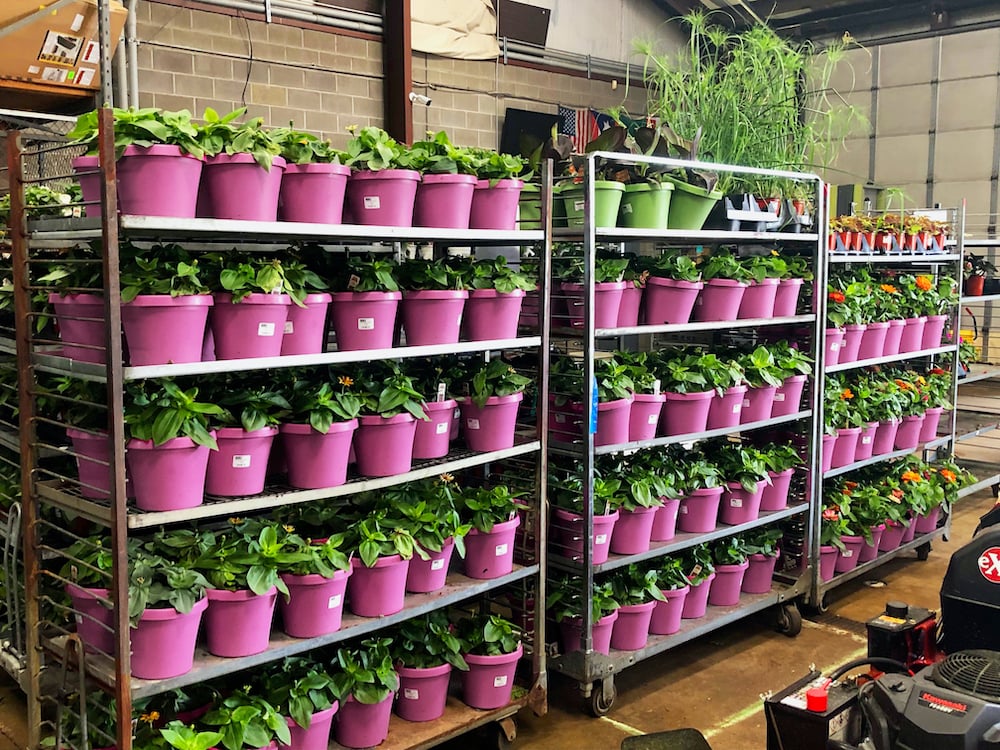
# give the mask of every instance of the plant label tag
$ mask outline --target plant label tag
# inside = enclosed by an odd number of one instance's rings
[[[595,545],[600,546],[605,545],[608,540],[607,534],[600,534],[595,536]]]
[[[865,445],[870,444],[872,441],[872,436],[868,435],[862,437],[862,444]]]
[[[355,288],[360,282],[360,278],[356,275],[352,274],[349,279],[347,286],[349,290]]]
[[[700,564],[696,564],[692,570],[688,577],[691,578],[698,576],[702,571],[702,567]]]
[[[774,396],[774,402],[779,403],[784,402],[785,400],[785,395],[784,393],[776,392]]]
[[[494,676],[493,685],[496,688],[501,688],[506,686],[508,681],[507,675]]]
[[[566,416],[560,413],[556,413],[554,416],[556,424],[564,424],[566,421]]]
[[[294,325],[293,321],[285,321],[283,333],[286,335],[294,334]]]
[[[742,401],[737,403],[732,406],[732,413],[737,414],[741,412],[743,405]]]
[[[656,379],[653,383],[653,396],[660,396],[661,384],[661,379]]]
[[[437,385],[436,402],[442,402],[446,400],[446,385],[443,381]]]
[[[735,508],[742,508],[743,506],[742,498],[733,496],[730,500],[730,507]]]
[[[853,557],[853,550],[848,548],[846,549],[845,549],[840,553],[843,557],[848,558]]]
[[[631,203],[626,203],[621,206],[621,212],[624,214],[629,214],[633,213],[633,208]]]
[[[648,415],[647,422],[648,425],[656,425],[659,420],[659,415],[655,413]]]
[[[358,330],[373,330],[375,326],[374,323],[374,318],[357,318],[357,326]]]
[[[501,545],[496,545],[495,550],[495,556],[500,557],[506,555],[508,551],[508,544],[499,544]]]
[[[363,201],[364,209],[369,210],[380,209],[380,196],[364,196]]]
[[[838,352],[840,348],[840,343],[838,342],[832,342],[829,347],[831,352]]]
[[[80,613],[76,613],[74,616],[75,621],[78,625],[83,623],[83,617]]]
[[[342,597],[340,594],[336,594],[329,597],[328,602],[328,609],[334,609],[340,606],[342,601]]]
[[[742,407],[746,408],[750,407],[750,403],[749,399],[744,399],[742,402]]]
[[[273,322],[262,322],[258,324],[257,333],[258,337],[274,337],[276,330],[276,324]]]
[[[251,455],[234,455],[232,461],[232,468],[239,469],[246,468],[250,468],[251,464]]]
[[[455,420],[460,420],[461,415],[461,411],[460,408],[455,408],[453,416]]]
[[[575,211],[583,211],[585,207],[585,200],[578,200],[574,202],[574,207]]]
[[[447,422],[441,422],[436,425],[435,430],[435,434],[439,435],[444,434],[450,431],[450,424]]]
[[[404,699],[411,700],[419,700],[419,690],[414,688],[404,688],[403,693]]]
[[[681,504],[678,511],[679,513],[684,515],[688,514],[688,508],[686,504]]]
[[[430,567],[432,571],[436,571],[440,570],[444,568],[444,558],[440,559],[436,559],[432,561]]]
[[[466,424],[467,429],[474,430],[480,430],[480,420],[473,418],[469,418],[471,419],[467,419]]]

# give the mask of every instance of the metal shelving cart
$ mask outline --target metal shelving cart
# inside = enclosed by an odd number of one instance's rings
[[[24,163],[32,154],[23,152],[15,133],[10,150],[14,221],[12,234],[16,319],[16,351],[22,374],[19,429],[22,457],[27,680],[31,748],[40,747],[43,736],[59,735],[66,716],[84,727],[112,704],[116,720],[106,742],[122,750],[131,749],[134,701],[268,664],[286,657],[380,632],[409,618],[454,605],[506,613],[519,627],[525,651],[511,703],[493,711],[473,710],[452,696],[442,719],[417,725],[394,717],[384,748],[428,748],[479,726],[497,722],[501,747],[515,738],[513,715],[526,705],[541,714],[546,708],[544,609],[545,482],[541,481],[545,459],[545,380],[548,358],[547,293],[548,232],[541,230],[437,230],[119,216],[118,220],[56,219],[26,222],[23,211]],[[223,659],[197,648],[193,670],[177,678],[147,681],[131,677],[126,545],[130,539],[164,526],[192,527],[315,500],[329,501],[414,480],[468,470],[524,487],[526,501],[513,572],[493,580],[476,580],[452,571],[445,588],[432,594],[408,594],[402,612],[375,619],[344,614],[342,629],[322,637],[295,639],[273,630],[267,651],[253,656]],[[181,511],[143,512],[127,501],[123,407],[124,384],[149,378],[194,376],[393,359],[430,358],[459,354],[486,359],[504,352],[519,352],[530,359],[538,407],[522,411],[513,448],[482,453],[457,448],[442,459],[416,461],[408,473],[377,479],[352,478],[343,486],[322,490],[295,490],[271,479],[262,495],[231,499],[208,497],[199,507]],[[314,241],[335,252],[380,242],[386,252],[400,254],[408,242],[431,247],[436,254],[453,247],[533,247],[541,283],[538,323],[513,339],[440,346],[406,346],[377,350],[136,367],[124,366],[119,289],[119,242],[183,241],[192,251],[224,251],[236,243],[276,254],[296,239]],[[106,366],[62,357],[51,330],[39,336],[33,326],[39,310],[32,303],[38,291],[36,248],[67,247],[92,240],[102,243],[100,291],[104,296]],[[39,379],[50,376],[105,385],[108,411],[110,496],[90,498],[71,468],[51,467],[42,462],[48,451],[72,462],[73,452],[59,441],[66,422],[39,411]],[[106,529],[112,562],[107,597],[114,606],[112,654],[83,650],[70,622],[81,614],[61,603],[56,593],[66,581],[57,573],[61,564],[87,564],[70,556],[65,548],[91,529]],[[118,216],[111,110],[100,113],[102,164],[102,216]],[[60,690],[43,690],[40,679],[46,670],[65,674]],[[62,735],[63,747],[76,746]],[[543,218],[551,204],[543,200]]]
[[[643,229],[596,226],[593,214],[595,162],[674,169],[696,165],[680,160],[601,152],[587,154],[582,189],[583,225],[552,230],[554,247],[575,242],[581,249],[575,260],[583,272],[582,325],[575,328],[559,323],[559,294],[554,281],[549,285],[553,296],[552,372],[560,355],[577,358],[582,364],[582,390],[572,398],[593,406],[582,417],[579,438],[558,440],[550,430],[549,480],[579,482],[583,498],[583,521],[574,533],[584,541],[576,554],[553,544],[555,517],[550,513],[548,575],[568,574],[578,581],[582,602],[590,602],[596,581],[606,574],[768,525],[779,524],[786,530],[785,547],[769,593],[741,595],[737,606],[709,606],[705,617],[684,620],[680,630],[672,635],[652,635],[641,650],[611,650],[608,656],[594,650],[593,617],[589,607],[582,607],[580,648],[562,653],[553,641],[549,667],[576,680],[592,714],[599,716],[610,711],[616,696],[614,676],[632,665],[763,610],[776,607],[777,628],[788,635],[797,635],[802,623],[796,600],[808,592],[810,580],[808,544],[815,518],[808,478],[819,468],[816,421],[818,369],[812,371],[801,411],[789,415],[743,424],[737,427],[612,445],[595,446],[596,408],[595,359],[615,350],[654,351],[664,345],[706,344],[720,349],[737,340],[747,343],[796,336],[801,348],[815,358],[819,339],[813,294],[804,292],[794,316],[758,319],[602,328],[595,324],[595,259],[598,249],[619,254],[665,248],[696,254],[726,245],[745,252],[773,250],[806,258],[820,285],[824,234],[801,224],[782,231],[766,231],[758,223],[765,215],[750,211],[740,219],[755,222],[751,231]],[[625,456],[668,446],[690,447],[709,438],[745,439],[779,430],[783,440],[797,434],[806,465],[797,474],[787,507],[731,527],[719,523],[711,533],[677,533],[668,541],[652,543],[648,551],[626,555],[611,554],[606,562],[594,563],[590,540],[594,539],[594,494],[595,462],[606,456]],[[804,182],[815,191],[819,217],[824,216],[825,185],[814,175],[697,163],[699,169]],[[567,462],[577,462],[562,475],[557,467]],[[552,378],[549,397],[558,395]]]
[[[957,279],[961,279],[964,223],[964,206],[956,209],[934,209],[931,213],[935,215],[946,214],[957,240],[948,240],[939,251],[870,253],[866,252],[828,252],[826,259],[829,273],[835,267],[865,266],[901,270],[919,270],[932,274],[945,273]],[[839,586],[869,573],[886,562],[913,551],[919,560],[926,560],[931,550],[931,541],[948,533],[951,518],[947,518],[932,532],[917,535],[890,551],[879,551],[875,559],[861,563],[849,571],[835,574],[831,580],[822,580],[819,567],[820,530],[819,523],[814,529],[813,548],[816,552],[813,568],[813,581],[809,598],[810,605],[824,612],[829,602],[828,593]],[[958,342],[955,336],[950,344],[916,351],[828,366],[822,362],[824,375],[901,362],[929,367],[934,363],[950,362],[952,403],[956,402],[958,390]],[[947,421],[942,420],[938,437],[919,446],[918,451],[928,460],[943,454],[949,456],[953,454],[956,440],[956,410],[952,410]],[[842,476],[865,467],[903,458],[916,452],[911,450],[896,450],[824,472],[818,485],[816,502],[822,509],[824,486],[827,480]],[[945,331],[957,331],[959,319],[958,304],[952,308]],[[821,320],[825,320],[827,299],[824,293],[821,305]],[[826,329],[824,325],[824,354]],[[820,398],[821,416],[823,406]]]

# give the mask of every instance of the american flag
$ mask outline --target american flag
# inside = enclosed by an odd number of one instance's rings
[[[574,145],[574,152],[583,153],[587,144],[599,135],[599,130],[595,111],[586,108],[578,109],[558,106],[558,114],[561,124],[560,129],[561,133],[570,137]]]

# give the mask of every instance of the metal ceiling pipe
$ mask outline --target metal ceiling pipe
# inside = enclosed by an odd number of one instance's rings
[[[129,100],[135,107],[139,108],[139,86],[138,41],[137,33],[136,10],[138,0],[128,0],[128,11],[125,34],[127,63],[128,85],[127,89]]]
[[[278,0],[272,0],[271,5],[272,15],[331,27],[357,31],[381,36],[382,30],[380,18],[376,15],[337,9],[316,7],[311,11],[304,11],[302,7]],[[204,4],[223,8],[260,14],[265,14],[265,6],[263,0],[204,0]]]

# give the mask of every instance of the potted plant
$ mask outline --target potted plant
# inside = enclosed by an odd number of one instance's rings
[[[47,302],[54,313],[60,341],[63,345],[61,355],[70,359],[101,364],[106,363],[105,340],[106,334],[105,303],[101,289],[103,285],[99,248],[95,243],[91,246],[77,246],[60,254],[59,261],[50,264],[36,280],[37,285],[53,288],[48,294],[41,292],[35,302]]]
[[[276,529],[280,551],[276,567],[289,593],[279,601],[285,633],[295,638],[313,638],[340,630],[347,581],[351,573],[350,560],[343,550],[345,537],[343,533],[332,534],[322,540],[312,540],[295,533],[294,527],[287,526]]]
[[[188,726],[179,720],[174,720],[159,729],[159,733],[166,743],[177,750],[207,750],[220,744],[223,735],[219,732],[199,731],[193,727]]]
[[[649,275],[650,259],[642,258],[629,254],[628,259],[628,265],[623,275],[625,286],[620,303],[616,327],[621,328],[633,328],[638,326],[643,305],[646,281]]]
[[[661,392],[662,382],[654,372],[647,352],[617,352],[616,357],[625,369],[625,373],[632,382],[633,387],[632,400],[629,415],[628,442],[647,440],[655,438],[663,407],[666,401],[666,395]]]
[[[477,451],[497,451],[512,447],[514,443],[518,409],[523,400],[526,387],[532,382],[530,378],[520,374],[500,356],[492,359],[470,377],[470,396],[458,399],[462,415],[465,438],[470,449]]]
[[[773,254],[754,256],[743,259],[742,264],[746,271],[748,285],[744,292],[737,315],[738,319],[769,319],[774,317],[775,301],[781,277],[787,266],[785,260],[772,251]]]
[[[682,568],[685,572],[691,588],[685,600],[682,612],[682,619],[697,619],[704,616],[707,610],[707,606],[711,585],[715,578],[714,563],[714,558],[711,550],[707,544],[703,543],[686,550],[681,556]]]
[[[263,118],[253,118],[238,126],[234,122],[246,113],[246,108],[241,108],[221,117],[213,108],[206,108],[203,117],[204,123],[199,129],[198,139],[206,155],[197,215],[223,219],[276,222],[280,187],[286,162],[280,154],[282,146],[263,125]]]
[[[758,518],[763,488],[769,480],[767,463],[762,452],[753,447],[727,442],[710,452],[716,457],[715,462],[725,482],[719,520],[728,525],[737,525],[754,521]]]
[[[333,299],[326,282],[305,262],[306,252],[289,248],[288,254],[281,264],[286,282],[286,289],[294,304],[289,306],[282,337],[280,354],[284,356],[321,353],[326,350],[328,312]]]
[[[354,127],[348,129],[352,136],[347,144],[345,162],[353,170],[347,186],[347,202],[352,222],[365,225],[410,227],[413,223],[413,209],[420,173],[410,167],[411,157],[406,147],[396,141],[380,128],[369,126],[358,129]]]
[[[314,135],[296,130],[291,125],[286,128],[278,128],[271,131],[271,137],[279,144],[281,157],[285,160],[286,166],[281,182],[278,201],[278,218],[283,221],[317,223],[338,225],[342,223],[345,195],[350,168],[343,163],[346,155],[332,147],[329,141],[318,138]]]
[[[444,713],[452,667],[467,672],[468,666],[462,655],[463,643],[455,633],[446,613],[441,609],[407,621],[398,628],[392,641],[391,650],[400,682],[395,711],[402,718],[408,721],[426,722],[440,718]]]
[[[771,350],[765,346],[758,346],[753,351],[743,355],[738,360],[744,372],[744,377],[749,387],[745,396],[740,419],[742,425],[771,419],[775,394],[784,382],[784,371],[779,367]]]
[[[346,274],[341,291],[333,293],[332,322],[339,350],[388,349],[392,347],[397,311],[402,295],[395,276],[396,264],[378,257],[367,258],[353,256],[347,259]]]
[[[552,518],[552,537],[556,552],[564,556],[579,560],[584,548],[584,537],[583,533],[584,513],[589,512],[585,504],[582,483],[577,474],[562,479],[549,474],[549,490],[553,505]],[[595,565],[607,562],[614,526],[621,515],[617,509],[624,501],[621,497],[621,481],[610,479],[606,481],[596,476],[593,485],[593,536],[591,542],[591,563]]]
[[[646,280],[645,311],[644,323],[648,325],[684,324],[689,322],[698,296],[705,284],[701,281],[701,272],[694,260],[686,255],[665,253],[649,268],[649,276]]]
[[[705,284],[698,296],[694,310],[694,319],[701,322],[714,321],[731,321],[737,319],[743,296],[748,285],[747,281],[748,273],[737,257],[723,250],[713,254],[701,264],[701,275]]]
[[[222,406],[197,401],[198,388],[183,389],[169,378],[128,383],[124,408],[124,418],[128,435],[126,459],[136,497],[136,506],[145,511],[173,510],[194,507],[203,503],[209,452],[218,448],[214,432],[209,431],[209,418],[222,414]]]
[[[744,575],[741,589],[743,593],[752,594],[767,594],[771,589],[771,585],[776,563],[780,554],[779,544],[784,532],[779,528],[773,527],[768,527],[748,532],[743,538],[743,552],[748,555],[748,566]]]
[[[361,400],[361,413],[358,419],[359,425],[354,437],[354,448],[359,474],[370,477],[391,476],[409,472],[412,466],[413,448],[417,419],[428,420],[423,408],[424,396],[415,390],[413,379],[402,371],[395,362],[372,363],[369,368],[358,373],[359,388],[358,393]]]
[[[469,292],[464,286],[462,275],[454,268],[442,259],[431,261],[416,259],[405,261],[398,269],[398,277],[403,290],[402,313],[403,328],[408,346],[447,344],[458,343],[464,311]]]
[[[463,701],[471,707],[483,710],[489,710],[503,707],[510,702],[517,663],[523,653],[520,636],[512,623],[498,616],[484,613],[459,620],[457,624],[457,634],[463,644],[463,656],[470,669],[461,674]]]
[[[724,489],[719,469],[699,452],[688,452],[684,459],[677,462],[678,490],[682,496],[678,518],[678,530],[688,533],[704,533],[714,530],[717,523],[722,494]]]
[[[706,429],[712,400],[715,395],[715,389],[711,388],[704,373],[701,369],[702,359],[697,353],[678,353],[664,358],[657,363],[656,370],[661,379],[666,398],[666,402],[661,417],[661,431],[663,435],[674,436],[702,432]]]
[[[413,214],[413,226],[461,229],[469,229],[470,214],[477,177],[475,173],[475,158],[470,150],[453,145],[445,131],[439,131],[427,140],[414,142],[410,149],[409,158],[410,167],[420,172],[421,178],[416,191]]]
[[[113,110],[119,211],[123,214],[132,215],[195,218],[196,204],[204,161],[204,149],[198,141],[198,131],[188,111],[163,111],[153,108]],[[95,172],[98,166],[98,114],[96,110],[79,116],[74,128],[66,135],[74,143],[87,145],[87,155],[73,159],[73,167],[79,176],[84,201],[90,204],[86,209],[88,216],[100,216],[100,175]]]
[[[375,510],[357,519],[347,530],[347,544],[349,549],[357,550],[357,556],[351,556],[352,573],[348,583],[348,602],[351,612],[362,617],[379,617],[400,612],[404,608],[406,582],[410,561],[417,550],[415,539],[403,520],[392,516],[389,511]]]
[[[452,441],[458,438],[461,421],[461,411],[458,407],[456,391],[467,392],[469,378],[466,367],[467,363],[455,356],[425,361],[414,374],[414,386],[419,392],[434,396],[423,402],[423,409],[429,419],[418,421],[415,434],[413,455],[415,459],[427,459],[442,458],[448,454]]]
[[[781,371],[782,382],[775,392],[770,413],[771,418],[793,415],[799,411],[805,383],[813,368],[813,360],[797,348],[786,342],[778,342],[769,346],[777,368]]]
[[[806,258],[796,257],[784,258],[785,266],[780,279],[774,305],[774,317],[790,317],[796,315],[801,291],[805,281],[813,281],[814,275]]]
[[[582,650],[583,620],[582,614],[586,603],[582,596],[582,581],[569,574],[561,574],[550,580],[547,591],[546,608],[559,626],[564,653],[570,653]],[[615,600],[610,581],[594,581],[590,600],[591,614],[591,631],[592,647],[595,653],[609,654],[612,629],[618,615],[619,603]]]
[[[965,255],[963,266],[964,290],[965,296],[982,296],[986,278],[991,277],[996,271],[996,266],[984,256],[969,253]]]
[[[650,546],[653,526],[658,509],[663,505],[661,496],[668,492],[665,484],[651,471],[638,466],[625,467],[620,465],[612,467],[602,467],[603,478],[594,477],[595,494],[598,494],[597,483],[602,482],[600,494],[610,498],[610,509],[618,511],[619,516],[611,534],[610,551],[616,554],[633,554],[647,551]],[[621,480],[611,477],[622,476]]]
[[[463,285],[469,288],[469,297],[466,303],[464,321],[464,338],[470,341],[497,340],[512,339],[517,337],[518,322],[525,294],[536,289],[537,285],[528,274],[524,273],[523,265],[515,270],[503,255],[490,259],[474,259],[460,266],[464,280]]]
[[[596,446],[621,444],[629,441],[631,407],[635,385],[630,376],[630,368],[615,357],[611,356],[594,361],[594,372],[597,383],[597,428],[594,440]]]
[[[710,588],[708,604],[715,606],[736,606],[739,602],[741,588],[745,573],[749,565],[747,548],[742,538],[738,535],[715,542],[712,547],[715,575]]]
[[[284,716],[290,735],[290,746],[304,750],[313,750],[327,747],[334,717],[339,707],[334,688],[334,679],[322,665],[303,657],[285,657],[274,670],[264,670],[254,687],[263,693],[263,698],[280,714]]]
[[[518,155],[502,154],[492,150],[470,148],[474,171],[478,179],[476,183],[471,206],[469,228],[476,229],[512,230],[516,228],[520,196],[525,183],[519,177],[525,168],[526,160]]]
[[[616,600],[620,604],[618,617],[613,626],[611,642],[612,648],[623,650],[637,650],[645,647],[648,640],[651,619],[656,603],[667,600],[660,589],[657,569],[644,569],[634,563],[610,576],[611,589]]]
[[[213,303],[208,288],[199,278],[199,263],[177,244],[157,245],[141,251],[127,243],[123,248],[120,275],[122,308],[121,314],[131,366],[137,366],[201,361],[202,347],[209,310]]]
[[[840,512],[839,506],[833,505],[824,508],[821,518],[820,577],[822,581],[831,581],[835,574],[835,567],[841,550],[845,548],[842,538],[847,532],[847,520]]]
[[[467,576],[478,579],[493,579],[509,574],[513,568],[514,534],[521,521],[517,511],[517,497],[508,486],[499,486],[464,491],[460,499],[463,514],[472,527],[465,539],[466,553],[464,563],[464,569]]]
[[[680,630],[684,604],[691,587],[681,557],[667,556],[660,560],[656,570],[657,584],[664,598],[655,605],[650,623],[650,633],[656,635],[672,635]]]
[[[787,506],[791,480],[796,467],[804,463],[795,447],[791,445],[769,445],[761,450],[761,457],[766,465],[768,480],[763,489],[761,497],[760,510],[769,512],[783,509]]]
[[[616,227],[620,205],[626,186],[618,180],[619,164],[598,158],[595,162],[595,172],[592,176],[594,201],[590,209],[596,227]],[[569,226],[583,226],[585,203],[588,199],[583,182],[587,164],[586,158],[572,156],[563,166],[564,171],[573,179],[565,183],[561,195]],[[619,125],[612,125],[584,146],[586,153],[598,151],[616,152],[623,151],[627,134],[626,129]]]
[[[113,656],[115,647],[112,603],[108,588],[110,584],[115,555],[110,545],[110,538],[102,535],[92,535],[88,537],[82,537],[69,546],[66,552],[67,559],[77,562],[65,562],[58,575],[65,580],[64,590],[70,601],[76,626],[76,632],[87,650]]]
[[[291,741],[291,734],[286,720],[272,704],[260,696],[250,694],[243,690],[235,690],[199,721],[209,726],[217,727],[222,736],[221,745],[227,750],[262,749],[278,743],[289,745]]]

